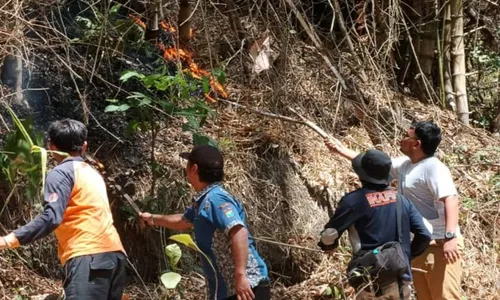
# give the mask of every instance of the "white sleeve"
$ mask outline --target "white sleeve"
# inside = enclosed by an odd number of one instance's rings
[[[410,159],[406,156],[402,156],[400,157],[391,159],[392,163],[390,174],[393,180],[397,180],[400,172],[401,167],[405,162],[409,160]]]
[[[433,194],[435,200],[441,199],[445,197],[454,195],[458,195],[451,173],[447,167],[441,162],[438,162],[432,166],[432,168],[428,169],[426,174],[427,180],[427,185],[429,189]]]

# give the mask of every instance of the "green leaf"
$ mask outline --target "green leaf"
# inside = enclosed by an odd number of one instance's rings
[[[105,112],[121,112],[126,111],[131,107],[127,104],[124,104],[120,105],[109,105],[105,108]]]
[[[214,111],[213,111],[212,107],[209,106],[206,102],[207,101],[201,101],[197,100],[196,102],[195,100],[195,106],[198,110],[202,110],[206,112],[208,114],[213,114]]]
[[[120,101],[117,99],[106,99],[105,101],[112,103],[117,103]]]
[[[128,70],[130,71],[125,71],[120,78],[120,81],[125,82],[129,79],[133,77],[137,77],[137,78],[141,79],[145,78],[145,75],[144,75],[132,70]]]
[[[119,10],[121,6],[120,4],[116,4],[112,6],[109,11],[110,14],[114,14],[118,13],[118,9]]]
[[[180,248],[177,244],[171,244],[165,247],[165,253],[169,260],[170,267],[174,270],[176,269],[176,266],[180,260],[181,256],[182,256],[182,252]]]
[[[168,237],[172,240],[182,244],[202,254],[211,267],[214,273],[216,273],[216,270],[212,262],[208,256],[202,251],[199,248],[193,240],[189,234],[179,234]],[[215,285],[215,289],[217,292],[218,288],[218,282],[217,277],[216,275]],[[217,294],[216,293],[215,298],[217,298]]]
[[[334,289],[334,299],[342,299],[342,294],[339,288],[335,286]]]
[[[166,91],[172,84],[174,76],[164,76],[154,82],[154,86],[157,90],[162,91]]]
[[[193,144],[194,146],[203,145],[208,145],[210,144],[210,140],[209,137],[196,133],[194,133],[193,136]]]
[[[88,29],[92,28],[93,24],[91,20],[87,18],[79,16],[76,16],[75,19],[76,22],[81,24],[87,29]]]
[[[155,72],[163,76],[167,73],[167,69],[165,64],[163,63],[161,64],[160,65],[160,66],[155,69]],[[157,60],[156,62],[158,63],[159,62],[163,62],[163,60]]]
[[[28,141],[30,148],[34,145],[30,136],[23,125],[14,112],[9,106],[5,104],[5,108],[7,109],[13,120],[15,124],[18,128],[22,134],[24,138]]]
[[[161,105],[165,113],[170,114],[174,114],[176,110],[176,106],[172,103],[169,101],[161,101],[160,105]]]
[[[221,69],[217,68],[213,70],[212,73],[217,79],[217,81],[221,84],[225,84],[226,82],[226,73]]]
[[[181,275],[177,273],[173,272],[167,272],[169,273],[165,273],[161,276],[161,280],[164,286],[168,289],[175,289],[181,279]]]
[[[142,106],[151,104],[152,100],[151,98],[147,97],[143,98],[139,103],[138,106]]]
[[[325,290],[324,293],[325,296],[330,296],[332,295],[332,291],[331,287],[328,286]]]
[[[205,77],[204,78],[203,76],[202,81],[203,92],[207,94],[208,93],[209,93],[211,89],[210,84],[209,78]]]
[[[162,76],[162,74],[151,74],[153,75],[149,75],[143,78],[142,80],[144,84],[147,88],[151,88],[155,82],[155,81],[159,80]]]
[[[199,129],[199,124],[197,118],[192,115],[191,115],[186,116],[186,117],[188,121],[189,127],[196,130]]]
[[[201,251],[194,241],[192,239],[190,235],[188,234],[178,234],[176,235],[170,236],[169,239],[170,239],[177,242],[182,244],[198,252],[202,252]]]
[[[209,145],[218,148],[218,142],[215,140],[207,136],[201,134],[197,132],[193,133],[193,145]]]
[[[148,96],[142,93],[138,92],[132,92],[131,95],[127,96],[126,100],[127,99],[136,99],[149,98]]]
[[[47,165],[47,150],[41,147],[37,146],[33,146],[32,148],[32,152],[40,152],[41,157],[42,181],[41,191],[42,195],[44,193],[45,181],[45,177]]]
[[[136,120],[132,120],[128,125],[125,130],[125,135],[129,137],[130,136],[138,130],[139,122]]]
[[[181,128],[183,132],[191,131],[192,129],[189,124],[190,123],[185,123],[181,125]]]

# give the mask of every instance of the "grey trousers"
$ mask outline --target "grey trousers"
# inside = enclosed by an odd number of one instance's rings
[[[65,271],[64,292],[66,300],[121,300],[124,289],[126,285],[126,277],[127,257],[121,252],[106,252],[95,254],[76,257],[69,259],[64,267]]]

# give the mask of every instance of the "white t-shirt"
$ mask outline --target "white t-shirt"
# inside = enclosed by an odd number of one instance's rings
[[[458,194],[449,170],[440,160],[435,157],[430,157],[413,164],[407,156],[392,159],[392,165],[391,174],[392,178],[398,180],[398,190],[412,202],[425,219],[427,219],[432,226],[432,239],[443,239],[446,231],[444,202],[440,201],[441,198]],[[461,236],[460,229],[457,224],[456,234]]]

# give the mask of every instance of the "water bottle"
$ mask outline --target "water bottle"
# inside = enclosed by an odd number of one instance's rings
[[[321,239],[320,237],[321,242],[325,245],[330,245],[334,244],[334,243],[338,237],[338,233],[336,229],[334,228],[327,228],[321,232]]]

